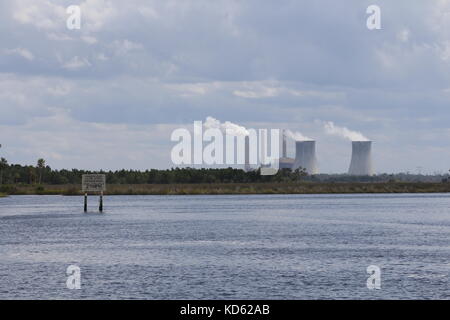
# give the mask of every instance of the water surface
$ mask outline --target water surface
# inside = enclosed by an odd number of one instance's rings
[[[90,213],[82,213],[82,197],[40,196],[14,196],[0,199],[0,299],[289,299],[372,299],[449,298],[450,242],[450,197],[444,194],[372,195],[285,195],[177,196],[117,196],[105,198],[105,214],[97,214],[98,198],[90,197]],[[66,267],[78,264],[82,273],[82,290],[66,289]],[[366,286],[368,265],[378,265],[382,271],[381,290],[369,290]]]

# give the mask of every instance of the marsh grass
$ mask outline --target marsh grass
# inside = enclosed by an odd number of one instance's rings
[[[445,193],[450,192],[450,183],[417,183],[397,182],[375,183],[332,183],[302,182],[300,183],[228,183],[196,184],[148,184],[126,185],[127,184],[108,185],[105,195],[210,195],[233,194],[343,194],[364,193],[368,194],[373,193]],[[76,185],[53,185],[33,186],[22,185],[7,187],[8,191],[0,190],[3,194],[28,195],[36,194],[43,195],[60,195],[75,196],[82,195],[80,186]]]

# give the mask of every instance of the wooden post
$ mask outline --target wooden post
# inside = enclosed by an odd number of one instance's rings
[[[91,192],[97,194],[100,192],[99,207],[99,211],[103,213],[103,194],[106,189],[106,174],[82,174],[82,189],[85,194],[85,212],[87,212],[87,196],[88,192]]]
[[[99,210],[101,212],[103,212],[103,190],[100,195],[100,199]]]

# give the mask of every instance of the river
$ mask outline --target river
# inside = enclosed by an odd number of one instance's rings
[[[89,197],[89,213],[83,213],[83,199],[79,197],[45,196],[13,196],[0,199],[0,299],[402,299],[449,298],[450,244],[450,197],[445,194],[362,194],[356,195],[269,195],[177,196],[105,196],[105,213],[98,214],[98,197]],[[81,290],[68,290],[66,268],[72,265],[81,269]],[[367,266],[377,266],[380,271],[381,288],[372,290],[367,287]]]

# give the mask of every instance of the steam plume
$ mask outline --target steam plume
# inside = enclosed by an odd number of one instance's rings
[[[212,117],[207,117],[205,122],[204,123],[204,127],[208,129],[220,129],[227,133],[227,134],[237,136],[247,136],[249,135],[249,131],[244,127],[228,121],[222,123],[218,120]]]
[[[345,127],[340,127],[335,125],[333,122],[329,121],[330,122],[325,122],[324,127],[325,130],[327,134],[339,136],[347,139],[351,141],[368,141],[370,140],[361,133],[356,131],[353,131]]]
[[[285,130],[285,132],[286,136],[296,141],[312,141],[314,140],[310,138],[305,136],[301,133],[297,131],[298,132],[293,132],[289,130]]]

